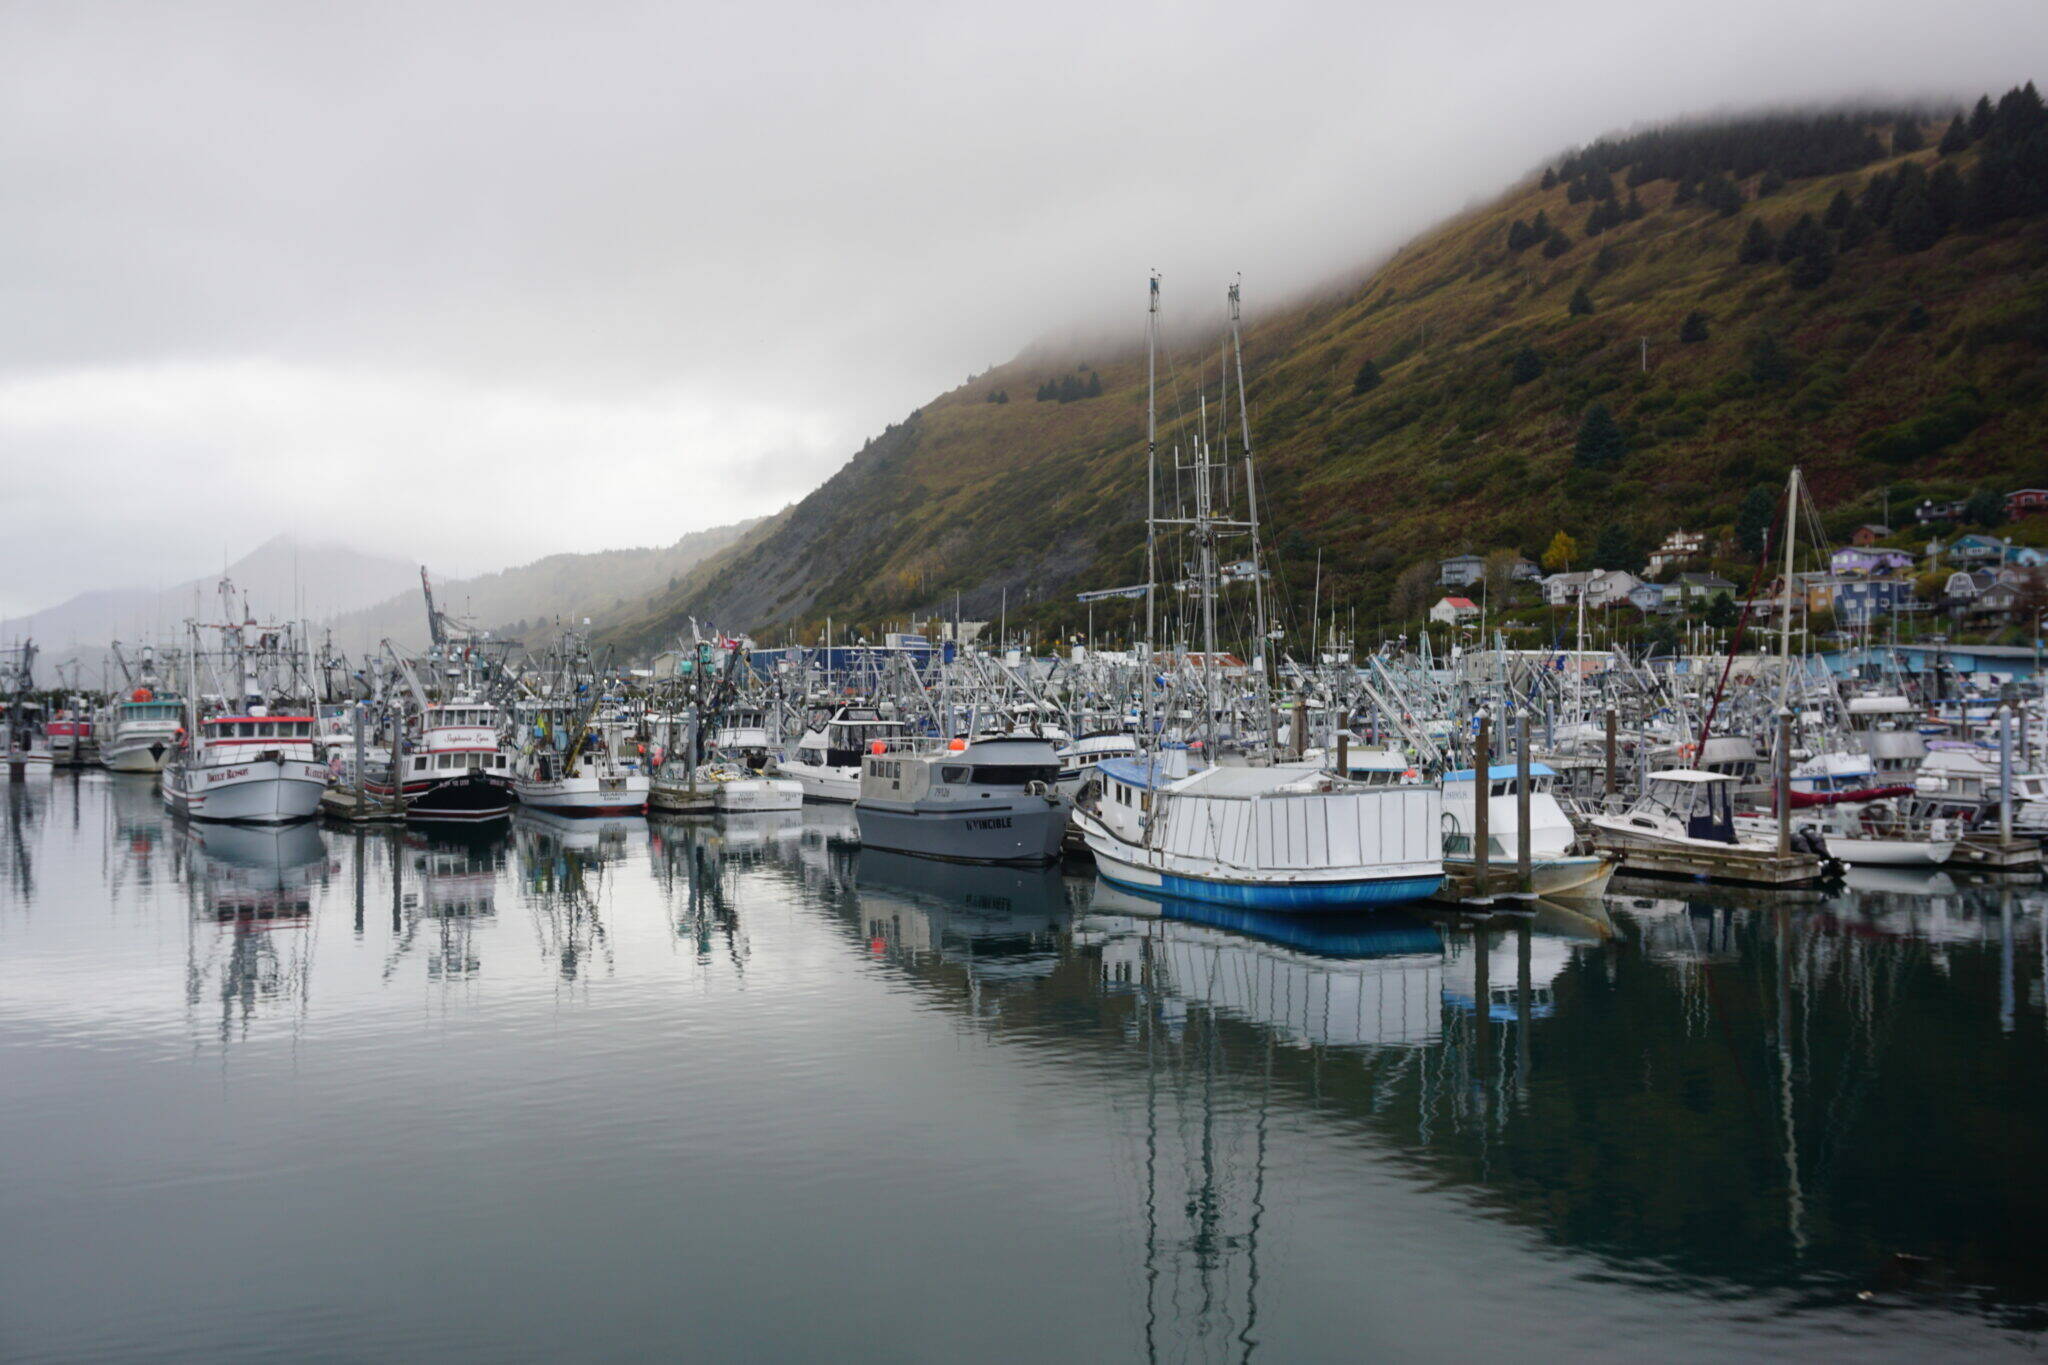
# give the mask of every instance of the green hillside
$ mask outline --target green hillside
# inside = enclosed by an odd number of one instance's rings
[[[1246,336],[1246,368],[1269,530],[1284,593],[1300,614],[1321,552],[1324,595],[1381,615],[1404,567],[1463,549],[1516,548],[1536,558],[1559,529],[1618,558],[1674,530],[1729,528],[1745,493],[1802,465],[1823,507],[1848,526],[1913,497],[2048,482],[2048,117],[2031,85],[1953,117],[1908,110],[1762,116],[1602,141],[1559,160],[1486,207],[1431,231],[1363,280],[1254,317]],[[741,550],[654,601],[614,637],[643,647],[685,613],[768,634],[831,617],[871,629],[936,610],[988,617],[1006,597],[1012,620],[1074,624],[1073,591],[1142,579],[1144,355],[1135,347],[1121,354],[1027,354],[933,400],[873,441],[828,482]],[[1162,448],[1191,421],[1197,391],[1216,399],[1216,337],[1168,358],[1161,396]],[[1175,281],[1167,302],[1207,316],[1219,299],[1192,300]],[[1130,337],[1141,340],[1144,281],[1132,280]]]

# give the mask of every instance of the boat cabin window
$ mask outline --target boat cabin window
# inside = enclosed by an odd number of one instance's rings
[[[940,770],[940,779],[943,783],[956,785],[968,783],[972,777],[973,769],[966,765],[943,765]]]
[[[1035,781],[1050,783],[1057,780],[1058,768],[1056,764],[977,764],[972,767],[972,782],[977,785],[996,786],[1020,786]]]

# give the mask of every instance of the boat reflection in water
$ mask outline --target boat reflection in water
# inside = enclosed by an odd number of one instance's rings
[[[290,1011],[295,1027],[306,1009],[314,949],[313,914],[315,893],[328,881],[327,851],[321,830],[312,822],[278,826],[186,825],[176,852],[189,903],[186,1003],[195,1013],[210,1003],[218,1003],[217,1032],[222,1043],[245,1036],[265,1011]]]
[[[507,863],[503,828],[435,822],[385,834],[394,842],[393,853],[403,861],[399,918],[402,925],[386,960],[384,975],[389,980],[404,959],[419,952],[423,938],[430,944],[424,954],[428,981],[450,981],[476,977],[482,968],[476,944],[480,928],[495,919],[498,878]]]
[[[611,897],[610,879],[626,864],[635,844],[648,838],[647,822],[641,816],[578,818],[521,807],[511,824],[521,880],[543,957],[553,963],[562,983],[575,983],[594,967],[608,975],[615,966],[603,915]]]
[[[871,953],[915,960],[927,956],[967,966],[972,983],[1050,976],[1061,960],[1061,939],[1070,911],[1064,879],[1056,866],[1014,867],[955,864],[872,848],[861,849],[856,876],[862,931]]]

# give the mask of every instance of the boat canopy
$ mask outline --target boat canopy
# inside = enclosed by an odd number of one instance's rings
[[[1690,769],[1667,769],[1648,773],[1647,778],[1652,781],[1665,781],[1685,783],[1732,783],[1737,780],[1729,774]]]
[[[1512,780],[1518,777],[1517,766],[1511,763],[1490,765],[1488,772],[1488,781]],[[1474,768],[1446,771],[1443,777],[1446,782],[1462,781],[1467,782],[1474,780]],[[1557,776],[1556,772],[1543,762],[1531,762],[1528,772],[1532,778]]]

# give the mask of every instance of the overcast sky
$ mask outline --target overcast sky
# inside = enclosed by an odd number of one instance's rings
[[[1848,96],[1948,96],[2047,75],[2048,3],[2017,0],[1932,7],[1884,0],[1366,4],[968,4],[400,3],[0,0],[0,615],[45,606],[84,588],[158,584],[205,572],[281,530],[472,571],[555,552],[658,542],[799,498],[884,424],[1041,335],[1108,318],[1139,335],[1147,268],[1164,270],[1169,307],[1208,308],[1239,270],[1251,305],[1358,266],[1567,145],[1616,128],[1693,112]]]

